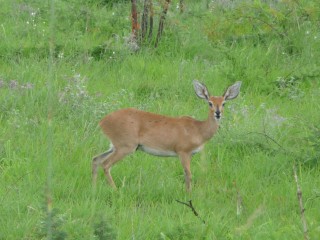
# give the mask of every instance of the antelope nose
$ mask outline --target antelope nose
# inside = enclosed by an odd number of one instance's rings
[[[218,120],[221,116],[221,112],[220,111],[216,111],[215,114],[215,116]]]

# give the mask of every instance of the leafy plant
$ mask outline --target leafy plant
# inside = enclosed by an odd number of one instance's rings
[[[320,128],[316,126],[312,126],[311,128],[310,126],[310,133],[306,140],[308,143],[309,147],[307,150],[303,160],[301,162],[307,166],[310,167],[314,167],[319,166],[320,160]]]
[[[297,99],[302,97],[304,93],[303,92],[300,88],[300,83],[301,83],[299,79],[293,76],[285,78],[286,77],[279,77],[276,81],[277,91],[279,95],[283,97],[287,97],[290,99]]]
[[[39,238],[43,239],[44,238],[51,240],[63,240],[67,238],[67,233],[60,229],[63,227],[64,221],[63,215],[60,214],[58,209],[54,208],[52,208],[52,204],[50,200],[48,200],[48,202],[44,205],[43,210],[43,214],[38,233]]]
[[[105,217],[101,215],[100,217],[97,217],[97,219],[95,223],[94,224],[94,235],[100,240],[112,240],[116,239],[116,234],[108,219]]]

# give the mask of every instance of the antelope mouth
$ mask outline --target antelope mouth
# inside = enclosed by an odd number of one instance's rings
[[[215,113],[214,117],[218,120],[221,118],[221,114],[219,114]]]

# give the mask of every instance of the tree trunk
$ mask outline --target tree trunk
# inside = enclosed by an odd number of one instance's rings
[[[139,28],[137,13],[137,5],[136,0],[131,0],[132,6],[131,12],[132,28],[132,34],[135,39],[137,39],[137,36]]]
[[[158,31],[156,40],[155,45],[155,47],[157,47],[160,39],[162,35],[164,24],[164,23],[166,16],[169,6],[171,0],[166,0],[165,2],[163,11],[160,18]]]
[[[149,9],[150,13],[149,22],[149,32],[148,36],[149,42],[152,38],[153,28],[153,20],[154,12],[153,7],[152,0],[149,0]]]
[[[145,38],[148,27],[148,22],[149,8],[149,4],[150,0],[144,0],[144,8],[142,16],[141,27],[141,41],[143,42]]]

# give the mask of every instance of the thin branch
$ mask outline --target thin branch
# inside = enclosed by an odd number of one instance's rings
[[[266,21],[263,20],[257,17],[249,16],[241,16],[242,18],[246,18],[252,20],[257,20],[261,22],[269,27],[280,36],[284,38],[287,37],[286,34],[281,32],[277,29],[271,24]]]
[[[300,210],[300,215],[303,227],[304,234],[304,238],[305,240],[309,240],[310,239],[308,233],[308,229],[306,219],[304,214],[305,210],[304,206],[303,205],[302,196],[302,192],[301,188],[299,184],[296,167],[296,164],[294,164],[293,167],[294,178],[297,186],[297,196],[299,204]]]
[[[285,151],[285,150],[281,144],[280,144],[274,139],[264,132],[265,133],[257,132],[249,132],[244,135],[254,134],[261,135],[275,143],[276,145],[284,151]]]
[[[302,223],[304,235],[304,240],[309,240],[308,230],[307,223],[305,216],[305,209],[303,205],[302,195],[302,191],[300,186],[299,184],[297,172],[296,168],[296,164],[294,164],[293,167],[293,171],[294,177],[297,187],[297,196],[299,204],[300,211],[300,215]],[[263,133],[257,132],[250,132],[246,134],[257,134],[262,135],[266,138],[270,140],[278,146],[283,152],[288,153],[290,152],[287,150],[280,144],[274,139],[267,134],[265,128]]]
[[[175,200],[179,203],[185,205],[190,208],[196,217],[198,217],[205,225],[205,221],[200,217],[198,213],[195,209],[192,204],[192,200],[187,201],[189,202],[184,202],[177,200]]]

